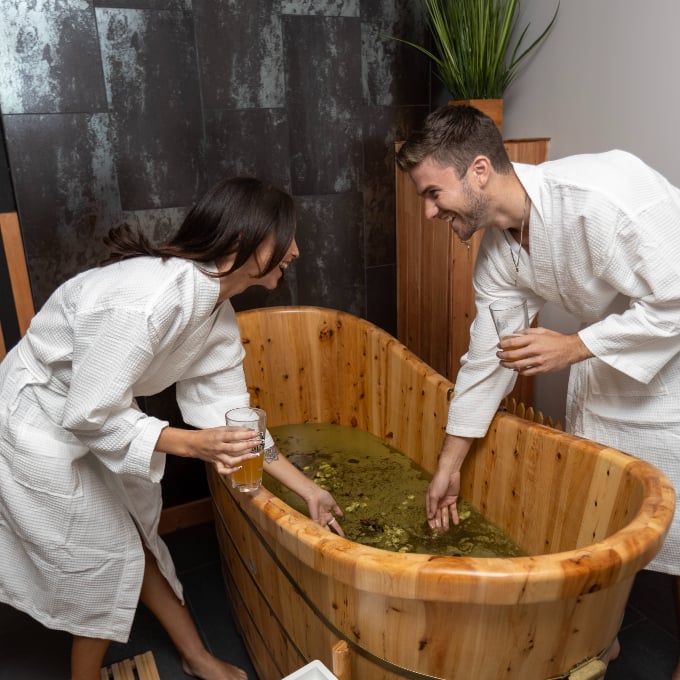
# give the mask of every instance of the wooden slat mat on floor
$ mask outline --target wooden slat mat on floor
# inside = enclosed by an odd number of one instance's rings
[[[152,651],[149,651],[144,653],[111,665],[101,669],[101,680],[160,680]]]

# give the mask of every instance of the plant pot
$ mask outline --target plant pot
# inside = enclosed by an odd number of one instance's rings
[[[496,124],[502,134],[503,101],[502,97],[497,99],[475,99],[450,101],[448,105],[466,105],[474,107],[480,110],[491,118]]]

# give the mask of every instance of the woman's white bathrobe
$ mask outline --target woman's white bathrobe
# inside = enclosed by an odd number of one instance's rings
[[[523,250],[517,275],[508,246],[500,229],[486,229],[475,269],[476,313],[468,352],[463,358],[450,408],[447,433],[472,437],[484,436],[501,398],[511,390],[517,374],[500,366],[496,354],[497,336],[487,307],[495,298],[520,294],[528,298],[532,317],[546,301],[560,305],[583,324],[578,335],[595,357],[571,366],[566,421],[568,431],[635,455],[658,466],[680,490],[680,190],[635,157],[622,151],[570,157],[536,166],[515,164],[515,169],[532,202],[530,221],[530,254]],[[680,513],[676,513],[665,546],[648,568],[680,575]],[[511,240],[516,258],[518,244]]]
[[[223,425],[226,409],[249,402],[241,363],[244,355],[234,310],[228,301],[216,307],[220,283],[188,260],[140,257],[85,272],[61,285],[35,317],[25,337],[0,364],[0,600],[28,613],[46,626],[75,634],[124,642],[128,639],[141,585],[144,561],[140,536],[157,557],[161,569],[180,599],[183,593],[168,551],[157,532],[161,506],[161,482],[166,454],[153,451],[160,432],[168,423],[146,415],[138,409],[135,398],[155,394],[176,382],[177,398],[185,422],[200,428]]]

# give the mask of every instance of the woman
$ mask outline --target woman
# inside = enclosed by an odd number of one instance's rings
[[[246,679],[246,673],[209,655],[185,606],[170,554],[157,532],[161,506],[161,481],[167,454],[213,462],[221,473],[230,474],[251,455],[254,432],[224,426],[225,411],[249,402],[242,366],[244,351],[230,298],[255,284],[274,289],[290,263],[298,257],[293,200],[289,195],[250,177],[219,181],[190,211],[175,237],[158,248],[126,227],[111,231],[106,242],[111,251],[103,265],[72,278],[55,291],[34,319],[26,335],[0,365],[0,553],[9,557],[0,571],[0,599],[25,612],[47,626],[73,633],[71,680],[96,680],[110,640],[126,643],[139,599],[158,617],[178,649],[186,673],[207,680]],[[325,526],[341,511],[332,497],[279,455],[267,432],[267,471],[305,499],[312,518]],[[197,429],[179,429],[141,412],[135,399],[161,391],[174,383],[184,421]],[[331,526],[342,533],[336,521]]]

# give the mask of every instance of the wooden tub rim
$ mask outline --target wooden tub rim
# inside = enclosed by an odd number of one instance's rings
[[[627,473],[634,474],[643,487],[643,500],[639,509],[628,524],[605,539],[579,549],[524,557],[506,558],[469,558],[393,552],[349,541],[323,528],[263,488],[256,495],[240,494],[222,479],[222,485],[232,496],[250,522],[263,534],[310,566],[324,574],[354,587],[373,593],[431,601],[513,605],[545,602],[576,597],[609,587],[632,577],[656,555],[665,537],[675,506],[675,495],[672,485],[662,473],[648,463],[625,453],[560,431],[561,436],[593,446],[599,454],[613,457]],[[248,310],[238,313],[237,317],[266,314],[306,314],[329,315],[365,326],[369,330],[384,336],[395,348],[408,354],[445,387],[452,384],[417,357],[393,336],[366,320],[343,311],[313,306],[281,306]],[[498,412],[491,426],[506,419],[521,420],[526,427],[541,428],[556,433],[552,428],[525,420],[511,414]]]
[[[256,495],[238,494],[222,479],[223,485],[259,531],[317,571],[354,587],[374,593],[425,600],[452,602],[473,602],[481,604],[511,604],[545,602],[575,597],[606,588],[633,576],[652,559],[665,536],[663,518],[669,511],[670,493],[658,480],[651,481],[642,479],[646,493],[639,511],[627,525],[604,540],[580,549],[523,557],[501,558],[469,558],[393,552],[353,542],[323,528],[263,487]],[[630,466],[648,468],[647,463],[631,458]],[[635,554],[624,562],[622,557],[637,547]],[[516,416],[498,414],[503,418]],[[627,454],[612,450],[622,456]]]

